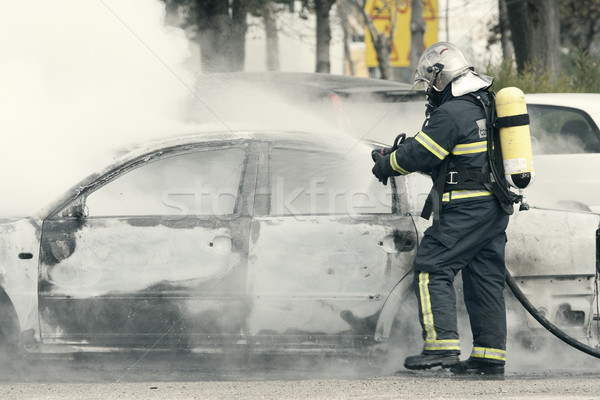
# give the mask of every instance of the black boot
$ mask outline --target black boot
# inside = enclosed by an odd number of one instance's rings
[[[493,377],[504,377],[504,364],[497,364],[478,360],[470,358],[457,364],[450,368],[451,372],[456,375],[467,375],[474,376],[483,375]]]
[[[459,363],[459,358],[457,354],[426,354],[422,353],[422,354],[407,357],[404,363],[404,367],[408,369],[427,369],[435,367],[440,366],[444,368],[448,368],[454,365]]]

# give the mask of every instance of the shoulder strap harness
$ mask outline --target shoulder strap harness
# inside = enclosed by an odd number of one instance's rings
[[[513,212],[513,204],[519,202],[519,196],[509,190],[509,186],[504,175],[501,150],[500,146],[497,120],[495,110],[494,93],[490,91],[490,98],[485,98],[473,92],[460,98],[480,106],[484,109],[486,117],[487,139],[487,161],[482,168],[466,169],[452,153],[446,157],[440,166],[439,176],[435,182],[427,198],[421,214],[422,218],[429,219],[433,211],[433,230],[439,230],[439,216],[442,204],[442,196],[444,192],[456,190],[488,190],[497,198],[505,212],[510,216]],[[455,170],[447,171],[450,160],[455,165]]]

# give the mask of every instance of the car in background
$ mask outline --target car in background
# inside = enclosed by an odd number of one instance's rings
[[[412,285],[412,262],[428,221],[418,216],[431,184],[429,177],[417,174],[394,178],[384,187],[371,175],[371,152],[376,144],[326,132],[287,131],[206,132],[148,143],[118,159],[103,170],[82,180],[36,215],[0,224],[0,341],[6,349],[30,352],[63,352],[170,351],[200,353],[303,353],[363,354],[377,349],[418,348],[420,334]],[[534,209],[514,214],[508,233],[507,266],[523,290],[554,324],[585,340],[598,338],[590,335],[597,315],[592,307],[596,298],[596,251],[600,214]],[[511,330],[528,331],[529,322],[520,307],[509,308]],[[463,343],[467,354],[471,344]]]
[[[540,154],[593,153],[600,153],[600,94],[576,93],[554,93],[550,94],[530,94],[526,95],[527,108],[531,122],[530,127],[535,153]]]
[[[309,131],[319,130],[326,126],[328,131],[334,131],[357,138],[391,144],[397,135],[403,132],[410,136],[415,135],[420,129],[425,117],[425,91],[414,91],[410,84],[378,79],[343,76],[319,73],[257,72],[200,74],[193,89],[194,95],[186,108],[186,118],[194,122],[213,126],[217,130],[247,129],[251,127],[261,130],[291,129]]]
[[[600,175],[596,172],[600,167],[600,94],[576,93],[551,93],[547,94],[526,94],[527,109],[531,120],[530,127],[534,156],[535,179],[525,193],[532,205],[538,206],[600,211]]]

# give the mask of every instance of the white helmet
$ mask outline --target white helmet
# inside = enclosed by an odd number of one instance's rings
[[[432,45],[425,50],[420,59],[416,71],[413,85],[413,89],[418,90],[424,90],[430,87],[439,92],[442,92],[450,82],[459,76],[473,70],[473,66],[468,62],[460,50],[453,44],[446,42],[439,42]]]

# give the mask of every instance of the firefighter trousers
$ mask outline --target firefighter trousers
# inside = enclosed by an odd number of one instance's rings
[[[494,197],[445,205],[441,211],[439,231],[428,228],[419,247],[414,263],[414,288],[418,303],[419,316],[423,332],[424,354],[459,354],[461,349],[457,325],[456,302],[454,286],[455,275],[462,271],[464,297],[473,336],[472,358],[492,363],[504,364],[506,353],[506,316],[504,298],[506,229],[509,217],[502,209]]]

